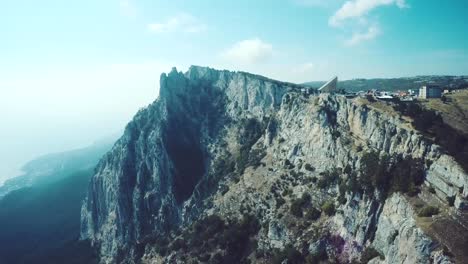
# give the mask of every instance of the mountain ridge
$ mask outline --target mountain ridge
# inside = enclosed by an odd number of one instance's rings
[[[222,261],[236,263],[248,260],[259,263],[288,259],[293,255],[301,259],[326,258],[344,263],[366,258],[376,252],[384,258],[384,263],[403,262],[451,262],[451,257],[443,252],[441,243],[425,234],[418,226],[417,208],[412,204],[408,193],[417,192],[418,203],[427,204],[426,196],[437,201],[443,212],[465,211],[468,176],[453,159],[398,117],[386,115],[364,104],[341,96],[301,91],[302,86],[274,81],[254,75],[193,66],[184,74],[174,69],[168,74],[161,74],[160,97],[148,107],[140,111],[127,126],[124,135],[100,162],[92,179],[86,200],[83,204],[81,238],[90,240],[100,251],[101,263],[134,263],[141,260],[145,263],[166,263],[192,261]],[[220,229],[204,235],[216,240],[222,235],[228,243],[224,248],[221,242],[204,247],[206,254],[197,251],[199,245],[210,242],[191,240],[191,236],[199,236],[197,226],[206,218],[219,224]],[[400,184],[402,173],[398,169],[402,162],[413,165],[414,183]],[[381,165],[389,186],[372,179],[380,176],[365,173],[365,167]],[[321,217],[305,221],[301,212],[307,208],[321,211]],[[182,232],[186,246],[173,246]],[[247,248],[238,246],[241,240],[257,241]],[[223,221],[231,222],[234,229],[225,229]],[[365,189],[354,188],[353,181],[359,181]],[[245,225],[252,226],[247,234],[240,231]],[[453,205],[447,204],[447,197],[454,197]],[[424,186],[419,180],[423,172]],[[394,237],[393,241],[384,240],[389,236]],[[422,161],[408,163],[408,159]],[[304,227],[301,234],[297,225]]]

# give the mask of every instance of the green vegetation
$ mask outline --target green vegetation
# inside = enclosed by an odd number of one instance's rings
[[[403,115],[411,117],[413,120],[413,126],[427,137],[433,139],[434,142],[442,147],[449,155],[453,156],[462,167],[468,172],[468,135],[455,129],[444,121],[441,116],[434,111],[426,109],[415,103],[405,103],[401,102],[394,106],[395,110],[399,112]]]
[[[272,263],[276,264],[280,264],[284,262],[284,260],[287,260],[287,263],[296,264],[300,264],[304,263],[304,259],[305,260],[303,256],[300,252],[290,245],[287,245],[283,250],[275,252],[272,259]]]
[[[431,206],[425,206],[419,210],[418,215],[420,217],[430,217],[439,213],[439,209],[437,207]]]
[[[291,214],[297,217],[303,217],[304,215],[304,210],[305,212],[305,217],[307,220],[314,221],[320,218],[321,212],[311,205],[311,198],[309,194],[304,193],[301,198],[293,200],[291,204],[290,211]]]
[[[328,188],[328,187],[333,185],[339,182],[340,178],[340,174],[338,169],[335,168],[329,171],[321,172],[320,174],[322,177],[318,180],[317,185],[319,188],[324,189]]]
[[[366,94],[366,99],[370,102],[372,103],[377,101],[376,100],[374,97],[374,96],[368,94],[367,96]]]
[[[367,263],[371,260],[377,257],[378,257],[382,260],[384,260],[384,256],[377,251],[377,250],[372,247],[368,247],[362,252],[361,259],[360,263],[364,263],[363,264]]]
[[[361,160],[361,173],[358,182],[360,186],[357,186],[353,183],[349,185],[351,191],[357,190],[372,195],[375,189],[380,190],[381,198],[385,198],[389,193],[398,192],[414,195],[418,192],[417,187],[424,182],[424,162],[420,159],[415,159],[408,156],[404,158],[401,156],[395,156],[391,158],[385,155],[381,157],[375,152],[369,152],[364,154]]]
[[[447,196],[447,202],[449,206],[454,206],[455,198],[455,196]]]
[[[317,209],[313,207],[309,207],[306,212],[305,217],[307,220],[314,221],[320,218],[321,214],[321,212]]]
[[[334,215],[336,211],[335,210],[335,206],[333,201],[326,201],[321,207],[322,212],[329,216],[333,216]]]
[[[285,205],[285,200],[281,197],[280,196],[276,196],[276,209],[279,209],[284,203]]]
[[[244,119],[241,124],[242,129],[239,135],[239,142],[241,146],[239,153],[237,157],[237,168],[238,172],[242,174],[246,168],[250,165],[254,165],[258,166],[259,162],[265,156],[264,152],[260,151],[256,152],[251,155],[251,148],[258,140],[262,135],[265,129],[264,125],[255,118],[248,119]]]
[[[287,260],[287,263],[298,264],[310,264],[327,263],[328,257],[326,251],[321,251],[315,254],[309,254],[306,249],[302,253],[291,245],[287,245],[283,250],[275,250],[272,256],[270,261],[266,262],[269,263],[278,264],[283,263]],[[329,263],[335,263],[334,261]]]
[[[150,244],[154,246],[160,255],[164,256],[176,251],[178,255],[196,259],[200,262],[210,261],[210,263],[244,263],[249,255],[257,249],[255,238],[260,228],[260,224],[256,217],[247,214],[240,219],[234,219],[227,221],[216,215],[210,215],[196,222],[189,228],[182,231],[180,236],[177,237],[171,242],[163,236],[156,235],[152,238],[147,239],[142,245]]]
[[[306,170],[311,172],[315,171],[315,168],[308,163],[306,163],[304,167]]]
[[[309,194],[304,193],[300,199],[296,199],[292,201],[290,210],[291,214],[292,214],[297,217],[302,217],[303,215],[303,208],[309,205],[311,200],[311,198]]]

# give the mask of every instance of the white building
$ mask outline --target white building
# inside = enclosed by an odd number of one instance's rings
[[[422,86],[419,90],[419,98],[427,99],[428,98],[440,98],[442,94],[442,91],[440,87],[436,86],[424,85],[426,86]]]

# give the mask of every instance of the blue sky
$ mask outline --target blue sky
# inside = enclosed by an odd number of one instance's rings
[[[21,76],[28,70],[70,69],[100,65],[125,64],[149,64],[176,65],[183,69],[192,63],[216,67],[248,70],[292,81],[324,80],[335,74],[344,79],[364,77],[389,77],[428,74],[467,74],[468,28],[464,19],[468,6],[464,0],[442,1],[428,0],[297,0],[219,1],[203,0],[191,1],[115,0],[51,1],[16,0],[2,3],[0,25],[2,35],[0,68]],[[245,40],[256,40],[239,47],[239,51],[262,52],[262,46],[266,53],[252,60],[236,59],[236,52],[227,57],[222,54]]]
[[[464,0],[439,1],[431,0],[241,0],[234,1],[190,0],[157,1],[153,0],[88,0],[72,1],[50,0],[17,0],[0,2],[0,118],[2,125],[0,132],[0,158],[7,161],[0,165],[0,180],[15,174],[20,164],[38,155],[83,146],[103,136],[119,132],[137,110],[157,98],[160,72],[168,72],[173,65],[184,71],[192,64],[210,66],[216,68],[248,71],[287,81],[300,82],[315,80],[326,80],[335,75],[341,79],[408,76],[434,74],[468,75],[468,28],[465,24],[468,6]]]

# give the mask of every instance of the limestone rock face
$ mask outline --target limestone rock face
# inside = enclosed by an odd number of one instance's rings
[[[155,232],[164,233],[182,224],[184,215],[192,213],[190,197],[197,196],[195,188],[208,172],[210,163],[217,151],[223,152],[222,147],[219,143],[223,136],[223,128],[246,114],[260,118],[280,107],[282,96],[293,86],[244,73],[235,73],[199,67],[191,67],[187,73],[183,74],[174,69],[167,75],[162,73],[159,99],[145,109],[141,110],[127,126],[124,135],[101,161],[90,185],[88,195],[82,209],[82,239],[90,239],[100,247],[103,262],[112,262],[124,252],[133,254],[132,247],[147,235]]]
[[[373,246],[385,259],[373,258],[374,263],[447,263],[450,259],[436,252],[437,244],[419,228],[415,220],[415,212],[405,196],[397,193],[382,201],[367,196],[346,194],[346,203],[335,203],[337,210],[335,216],[322,216],[313,224],[298,230],[290,223],[300,221],[289,215],[289,204],[306,193],[311,196],[311,204],[318,207],[328,201],[335,201],[339,193],[338,185],[320,188],[309,180],[323,177],[321,173],[336,168],[349,168],[358,171],[364,150],[373,150],[391,155],[398,154],[426,160],[426,185],[432,186],[442,202],[448,197],[454,197],[456,209],[462,210],[467,197],[468,176],[453,159],[397,117],[380,112],[356,101],[337,95],[303,92],[303,87],[241,72],[218,71],[208,68],[193,66],[185,74],[174,70],[161,76],[160,96],[154,103],[139,112],[127,126],[124,135],[101,161],[90,184],[88,194],[82,208],[82,239],[89,239],[99,248],[102,263],[126,262],[131,263],[142,257],[147,263],[171,263],[179,261],[174,253],[165,258],[155,253],[146,243],[148,237],[165,236],[174,230],[187,227],[203,215],[217,214],[227,218],[235,218],[247,211],[256,215],[262,225],[258,235],[258,248],[267,251],[284,247],[289,244],[297,246],[305,242],[311,252],[325,251],[345,263],[359,258],[365,247]],[[288,194],[281,205],[272,193],[274,189]]]
[[[385,263],[429,263],[431,250],[435,245],[417,226],[413,218],[414,212],[409,203],[400,195],[396,194],[387,200],[378,221],[378,226],[373,243],[374,247],[385,253]]]

